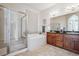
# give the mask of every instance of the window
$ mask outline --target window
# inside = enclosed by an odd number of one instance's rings
[[[78,31],[78,22],[79,24],[78,16],[76,15],[72,15],[68,20],[68,31]]]

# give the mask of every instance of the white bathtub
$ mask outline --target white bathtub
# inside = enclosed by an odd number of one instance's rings
[[[45,45],[46,45],[46,35],[44,34],[39,34],[35,33],[37,34],[28,34],[27,37],[27,42],[28,50],[34,50],[39,48]]]

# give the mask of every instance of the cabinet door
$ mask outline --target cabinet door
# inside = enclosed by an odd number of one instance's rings
[[[70,47],[73,52],[74,49],[74,40],[72,39],[74,39],[73,37],[70,41]]]
[[[47,43],[52,45],[52,36],[51,35],[47,35]]]
[[[55,35],[50,34],[52,35],[47,35],[47,43],[53,45],[55,45]]]
[[[79,51],[79,39],[76,41],[74,41],[74,49],[77,51]]]
[[[70,49],[70,39],[69,38],[65,38],[64,41],[64,48],[69,49]]]
[[[52,38],[52,45],[56,45],[56,37],[53,33]]]
[[[64,48],[69,50],[73,50],[74,48],[74,42],[73,38],[69,36],[65,36],[64,39]]]
[[[71,44],[70,41],[71,43],[71,38],[69,36],[65,36],[64,39],[64,48],[67,49],[71,49]]]

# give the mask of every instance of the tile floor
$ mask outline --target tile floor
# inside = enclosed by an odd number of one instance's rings
[[[79,56],[79,54],[75,54],[75,53],[68,51],[64,49],[53,46],[49,45],[47,45],[45,46],[40,48],[36,50],[23,52],[16,55],[17,56]]]

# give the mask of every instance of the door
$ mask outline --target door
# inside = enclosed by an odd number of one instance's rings
[[[10,48],[8,49],[9,50],[9,53],[13,52],[18,50],[26,48],[26,38],[24,34],[25,34],[25,31],[22,30],[23,27],[22,27],[22,21],[24,19],[24,14],[20,14],[20,13],[14,11],[11,11],[11,10],[8,11],[8,10],[6,12],[8,12],[8,15],[5,16],[7,17],[7,20],[6,20],[6,37],[9,37],[7,38],[7,45],[8,45],[8,48]],[[22,32],[24,32],[22,33]],[[7,14],[7,13],[6,13]],[[23,33],[24,33],[24,34]]]

